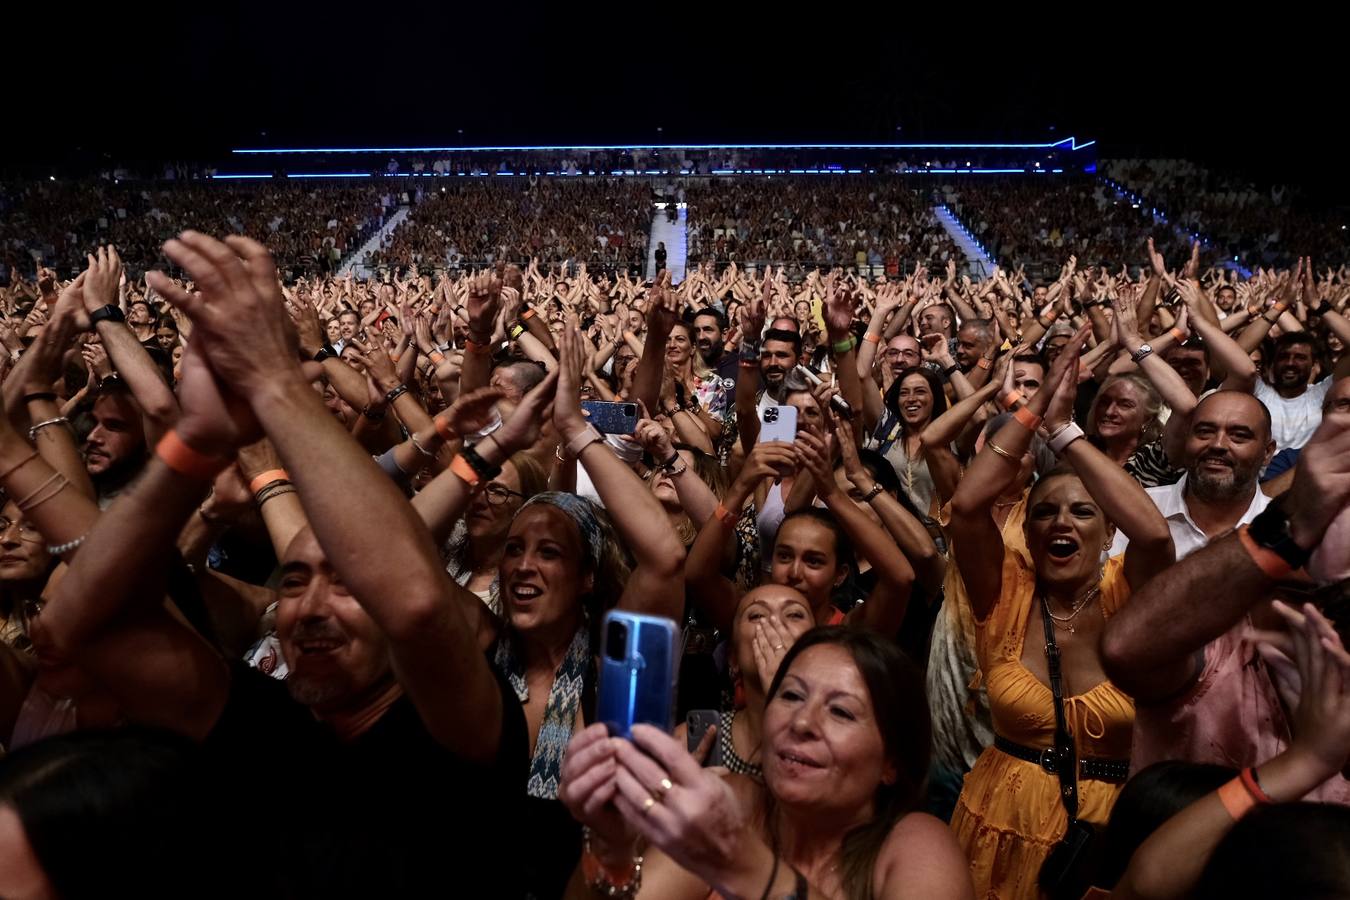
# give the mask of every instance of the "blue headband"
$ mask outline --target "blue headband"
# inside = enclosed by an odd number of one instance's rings
[[[587,547],[592,567],[598,567],[602,554],[604,537],[602,527],[591,501],[576,494],[561,492],[543,492],[536,495],[522,505],[522,511],[531,505],[542,504],[551,506],[566,514],[576,525],[580,533],[583,544]]]

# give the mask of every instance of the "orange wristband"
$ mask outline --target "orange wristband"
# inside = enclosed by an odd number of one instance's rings
[[[1021,406],[1013,414],[1013,419],[1021,424],[1030,431],[1035,432],[1042,425],[1043,418],[1031,412],[1027,406]]]
[[[444,362],[445,358],[443,354],[438,351],[433,350],[429,355],[429,359],[436,365],[438,366]]]
[[[518,321],[523,322],[527,321],[537,314],[535,309],[531,308],[527,308],[518,318]]]
[[[1259,804],[1272,804],[1273,800],[1257,782],[1253,767],[1246,767],[1239,773],[1239,779],[1254,801]]]
[[[1237,777],[1221,786],[1217,792],[1218,798],[1232,819],[1237,822],[1253,809],[1257,804],[1255,797],[1247,790],[1241,778]]]
[[[289,481],[289,474],[283,469],[272,469],[261,472],[250,481],[249,488],[250,493],[257,494],[262,488],[275,481]]]
[[[471,353],[485,355],[491,353],[493,348],[491,342],[480,344],[470,338],[465,338],[466,349]]]
[[[1183,343],[1186,339],[1186,335],[1178,328],[1174,327],[1169,331],[1178,343]]]
[[[182,475],[204,481],[212,481],[230,463],[229,459],[209,456],[196,450],[183,441],[175,429],[167,431],[156,447],[155,453],[169,468]]]
[[[716,518],[724,524],[730,527],[734,527],[739,518],[738,515],[728,510],[720,501],[713,514]]]
[[[450,469],[453,473],[468,484],[471,488],[476,486],[480,483],[481,479],[479,475],[462,455],[456,455],[451,462]]]
[[[992,368],[993,364],[993,360],[991,360],[986,357],[981,356],[977,363],[976,362],[977,367],[983,370],[988,370]]]
[[[1244,525],[1238,529],[1239,540],[1253,562],[1265,575],[1273,580],[1280,580],[1291,574],[1293,570],[1285,560],[1277,554],[1257,544],[1248,532],[1248,526]]]
[[[448,442],[458,439],[459,435],[455,433],[449,425],[447,420],[440,416],[435,416],[432,420],[435,429],[438,435]]]
[[[863,335],[863,340],[875,344],[879,344],[881,335],[868,332]]]
[[[1014,389],[1001,393],[998,398],[998,403],[1001,408],[1006,411],[1011,409],[1013,405],[1024,400],[1024,396],[1020,390]]]

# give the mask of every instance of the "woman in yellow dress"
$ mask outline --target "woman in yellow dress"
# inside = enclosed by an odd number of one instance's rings
[[[1173,547],[1166,522],[1138,483],[1087,441],[1071,419],[1084,328],[1057,359],[1042,389],[1024,405],[1009,397],[1017,413],[976,456],[957,488],[949,527],[956,562],[966,586],[976,627],[976,649],[989,697],[997,743],[984,752],[966,778],[951,825],[968,856],[978,898],[1037,898],[1039,869],[1053,846],[1063,837],[1068,823],[1056,774],[1035,761],[1054,744],[1055,715],[1047,668],[1043,608],[1049,611],[1062,659],[1065,714],[1078,753],[1078,819],[1104,824],[1127,772],[1133,717],[1132,701],[1105,679],[1097,646],[1104,623],[1149,575],[1174,561]],[[1019,473],[1020,464],[1042,416],[1052,449],[1068,464],[1039,479],[1027,498],[1024,531],[1030,561],[1006,547],[992,514],[995,502]],[[1131,538],[1126,554],[1101,563],[1116,526]]]

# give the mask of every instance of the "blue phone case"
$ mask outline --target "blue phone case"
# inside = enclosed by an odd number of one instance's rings
[[[603,433],[608,434],[629,435],[634,434],[639,417],[637,404],[628,402],[582,401],[579,406],[588,413],[587,421]]]
[[[602,629],[602,645],[597,702],[597,718],[607,726],[612,736],[631,738],[631,726],[638,723],[649,724],[668,732],[673,731],[679,655],[678,628],[672,619],[613,610],[606,615]]]

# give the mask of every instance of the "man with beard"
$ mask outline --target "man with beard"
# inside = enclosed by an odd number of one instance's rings
[[[1303,451],[1290,489],[1234,533],[1215,536],[1199,548],[1177,543],[1178,561],[1148,579],[1107,623],[1101,638],[1101,663],[1107,677],[1135,700],[1135,719],[1130,760],[1133,772],[1161,760],[1220,764],[1240,769],[1269,760],[1289,748],[1297,723],[1282,697],[1298,691],[1299,672],[1279,650],[1296,616],[1280,615],[1270,602],[1278,598],[1303,613],[1302,602],[1339,603],[1339,587],[1328,587],[1329,594],[1309,596],[1307,577],[1298,570],[1315,571],[1344,548],[1329,532],[1350,507],[1350,411],[1330,409]],[[1219,392],[1198,406],[1188,447],[1200,447],[1187,477],[1204,471],[1210,487],[1241,502],[1237,492],[1239,458],[1254,455],[1239,448],[1262,440],[1247,441],[1244,433],[1255,423],[1204,408],[1230,392]],[[1311,801],[1350,804],[1350,782],[1334,775],[1305,798]],[[1219,452],[1233,456],[1233,476],[1223,474]],[[1324,636],[1331,625],[1322,620],[1316,627]],[[1329,653],[1339,652],[1339,641],[1326,645]]]
[[[1308,332],[1293,332],[1280,335],[1275,341],[1274,358],[1270,368],[1271,382],[1258,381],[1253,392],[1270,409],[1273,425],[1272,432],[1279,450],[1303,447],[1321,420],[1321,407],[1334,378],[1350,374],[1350,353],[1343,360],[1332,377],[1326,377],[1314,384],[1310,383],[1317,352],[1316,340]]]
[[[760,417],[766,408],[784,403],[786,374],[797,365],[802,349],[801,335],[796,332],[774,327],[762,332],[768,305],[769,292],[766,280],[765,294],[743,305],[740,310],[742,339],[739,356],[740,371],[736,383],[735,403],[738,431],[742,448],[749,453],[758,438]]]
[[[1186,472],[1177,483],[1150,488],[1146,492],[1167,520],[1178,559],[1185,557],[1215,538],[1253,520],[1271,501],[1258,487],[1258,476],[1275,452],[1269,413],[1262,403],[1249,394],[1228,390],[1208,394],[1192,411],[1185,439],[1183,461]],[[1114,556],[1124,552],[1128,539],[1118,531],[1109,555]]]
[[[726,317],[722,313],[711,307],[704,307],[695,313],[692,321],[693,331],[697,349],[706,365],[716,373],[719,378],[734,382],[737,376],[737,354],[725,352]]]
[[[186,348],[181,415],[138,478],[92,526],[33,635],[35,646],[79,665],[114,696],[126,721],[163,728],[198,742],[226,792],[240,799],[261,788],[286,798],[286,827],[258,830],[256,852],[242,858],[259,867],[257,888],[283,896],[520,896],[518,851],[502,838],[520,819],[529,759],[529,733],[511,684],[489,663],[467,610],[481,601],[449,580],[433,540],[413,507],[324,406],[300,367],[271,257],[257,242],[232,237],[230,246],[190,231],[165,246],[169,257],[189,271],[203,292],[190,295],[156,272],[150,280],[193,319],[195,340]],[[161,603],[163,574],[181,529],[235,453],[263,432],[285,467],[274,487],[298,491],[308,523],[282,552],[275,629],[289,672],[285,685],[228,659]],[[548,385],[531,394],[504,428],[536,428],[551,395]],[[18,438],[0,443],[6,468],[30,448]],[[498,467],[506,456],[488,440],[476,458]],[[476,482],[461,476],[451,490],[471,490]]]
[[[100,388],[91,410],[94,425],[86,438],[83,450],[86,468],[96,488],[100,504],[104,506],[141,471],[147,457],[147,450],[143,418],[140,408],[121,380],[108,379]]]

